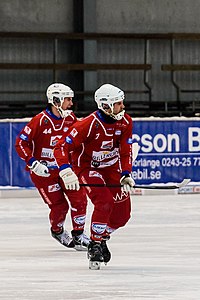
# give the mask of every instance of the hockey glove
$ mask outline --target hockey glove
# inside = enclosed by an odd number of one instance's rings
[[[130,192],[132,187],[134,187],[135,183],[131,176],[127,174],[128,175],[124,175],[121,179],[120,182],[122,186],[122,191],[126,192],[126,193]]]
[[[49,171],[47,167],[48,166],[46,166],[38,161],[39,160],[35,160],[30,167],[29,167],[31,171],[35,173],[36,175],[44,177],[49,177],[50,175]]]
[[[67,168],[66,168],[60,171],[59,174],[63,181],[66,189],[73,190],[79,190],[80,188],[80,187],[79,183],[78,178],[75,173],[74,173],[70,167],[69,167]]]

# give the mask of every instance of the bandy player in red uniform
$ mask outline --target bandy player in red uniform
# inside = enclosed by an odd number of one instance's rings
[[[88,248],[88,256],[90,260],[89,267],[92,269],[99,269],[101,261],[106,263],[110,260],[111,256],[106,243],[112,232],[126,224],[130,217],[131,208],[129,191],[135,184],[130,175],[132,170],[132,119],[124,110],[124,92],[120,89],[110,84],[103,84],[95,93],[95,100],[99,109],[87,117],[73,125],[68,132],[64,141],[62,140],[57,143],[54,150],[54,155],[59,166],[60,170],[60,175],[66,187],[70,189],[75,185],[78,190],[79,183],[90,184],[116,184],[120,186],[115,188],[90,186],[86,187],[87,193],[93,204],[94,208],[91,220],[91,242]],[[70,160],[70,152],[72,152],[73,160],[73,170],[71,169]],[[121,190],[120,183],[124,186]]]
[[[72,100],[74,93],[70,87],[60,83],[54,83],[48,87],[47,91],[48,107],[33,118],[22,130],[16,140],[16,150],[21,159],[25,160],[27,165],[25,170],[29,170],[31,178],[35,186],[38,190],[45,203],[49,206],[50,210],[49,216],[51,227],[51,233],[53,237],[66,247],[73,248],[77,250],[86,250],[89,240],[84,233],[85,220],[87,200],[85,191],[82,187],[79,191],[67,190],[59,175],[59,170],[53,154],[53,149],[58,141],[77,120],[76,116],[70,109],[73,104]],[[71,214],[73,228],[72,233],[72,239],[64,228],[64,224],[69,207],[65,194],[72,205]]]

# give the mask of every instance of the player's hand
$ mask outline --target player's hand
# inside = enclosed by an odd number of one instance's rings
[[[48,166],[46,166],[38,161],[37,159],[36,161],[34,161],[30,167],[29,167],[31,171],[35,173],[37,175],[43,177],[49,177],[50,175],[49,171],[47,167]]]
[[[132,187],[134,187],[135,183],[135,182],[130,175],[125,175],[121,178],[120,182],[122,186],[122,191],[127,192],[127,193],[130,192]]]
[[[63,181],[66,189],[73,190],[79,190],[80,188],[80,187],[79,183],[78,178],[75,173],[74,173],[70,167],[69,167],[67,168],[66,168],[60,171],[59,174]]]

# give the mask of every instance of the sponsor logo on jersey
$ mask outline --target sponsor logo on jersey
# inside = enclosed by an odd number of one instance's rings
[[[43,195],[43,199],[44,198],[46,203],[50,205],[52,204],[50,200],[46,194],[43,188],[38,189],[41,191],[39,192]]]
[[[104,233],[105,230],[107,225],[106,224],[96,223],[92,223],[92,229],[95,233],[100,234]]]
[[[48,148],[42,148],[41,155],[41,157],[46,158],[53,158],[54,157],[53,154],[53,150]]]
[[[27,139],[28,141],[28,138],[25,134],[21,134],[20,137],[21,139],[26,141]]]
[[[91,161],[91,164],[94,168],[98,168],[100,166],[100,162],[96,161]]]
[[[65,140],[67,142],[65,143],[72,144],[73,141],[72,140],[68,135]]]
[[[25,133],[27,133],[29,135],[31,132],[31,128],[27,126],[26,125],[24,129]]]
[[[72,120],[67,120],[69,121],[65,120],[65,124],[67,124],[71,125],[72,124]]]
[[[107,161],[103,162],[105,161],[100,162],[92,161],[91,163],[91,167],[99,168],[103,168],[108,167],[115,164],[118,160],[118,157],[115,157],[114,159]]]
[[[61,228],[62,228],[64,224],[64,222],[61,222],[56,225]]]
[[[123,124],[119,123],[118,126],[119,127],[125,127],[123,128],[127,127],[127,125],[122,123]]]
[[[55,146],[59,140],[60,140],[62,136],[60,135],[56,136],[52,136],[50,140],[50,146]]]
[[[116,130],[115,133],[115,135],[121,135],[121,130]]]
[[[113,145],[113,140],[109,140],[111,141],[102,141],[101,149],[112,149]]]
[[[79,133],[78,132],[74,127],[70,133],[73,137],[77,137],[75,136]]]
[[[58,185],[60,184],[56,184],[48,186],[48,191],[49,193],[54,192],[55,192],[61,189],[62,188]]]
[[[101,240],[102,238],[102,236],[100,235],[93,234],[93,237],[97,240]]]
[[[119,155],[119,149],[117,148],[113,149],[115,150],[109,151],[97,151],[99,152],[93,151],[92,156],[93,161],[101,161],[105,159],[110,159],[114,157]]]
[[[127,141],[128,144],[133,144],[133,139],[131,138],[130,137]]]
[[[63,130],[64,132],[68,132],[66,131],[70,128],[68,127],[64,127]]]
[[[112,227],[107,226],[106,228],[106,232],[110,234],[114,232],[116,229],[110,228]]]
[[[89,177],[95,177],[102,178],[102,175],[96,171],[90,171],[89,173]]]
[[[84,225],[85,223],[86,216],[84,215],[80,215],[82,216],[76,216],[73,218],[75,223],[79,225]]]
[[[114,201],[117,202],[121,202],[126,201],[129,197],[129,192],[121,191],[119,192],[121,193],[116,193],[115,197],[113,197]]]

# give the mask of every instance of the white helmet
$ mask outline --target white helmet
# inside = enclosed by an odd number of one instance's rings
[[[48,100],[48,103],[52,104],[55,108],[56,107],[62,118],[63,118],[69,115],[72,111],[70,110],[63,110],[62,107],[63,102],[66,97],[74,97],[74,93],[72,89],[70,87],[60,83],[52,83],[47,89],[46,95]]]
[[[104,113],[108,114],[113,118],[117,120],[121,120],[123,117],[125,112],[124,110],[115,115],[113,112],[115,102],[116,103],[124,100],[124,92],[120,89],[110,84],[105,84],[100,87],[100,88],[96,90],[95,95],[95,100],[99,109],[101,109]],[[111,109],[111,113],[108,113],[107,110],[109,108]]]

